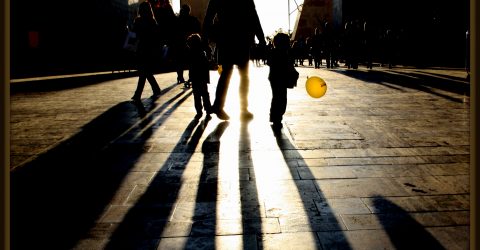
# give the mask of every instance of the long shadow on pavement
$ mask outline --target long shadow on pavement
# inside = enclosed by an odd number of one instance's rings
[[[291,173],[294,177],[297,165],[304,168],[303,175],[304,178],[295,181],[305,212],[307,216],[304,220],[308,220],[309,228],[301,230],[314,233],[319,232],[340,232],[346,229],[342,224],[332,213],[319,213],[320,209],[324,210],[328,210],[329,205],[318,186],[314,182],[315,179],[304,159],[295,146],[285,134],[283,129],[272,128],[279,148],[281,151]],[[333,242],[323,241],[321,237],[316,233],[315,240],[316,249],[351,249],[349,242],[344,238]]]
[[[134,161],[144,154],[145,139],[129,145],[110,145],[129,130],[141,130],[153,121],[157,123],[163,123],[178,106],[190,96],[191,92],[182,91],[158,107],[153,103],[143,110],[138,111],[136,106],[129,102],[123,102],[113,107],[83,127],[81,132],[64,141],[52,149],[42,154],[30,162],[11,171],[11,219],[12,249],[69,249],[75,246],[81,238],[88,237],[88,233],[110,202],[129,171],[132,165],[121,161],[123,155],[128,152],[129,160]],[[158,120],[154,116],[164,112]]]
[[[175,206],[182,184],[181,178],[185,170],[193,155],[201,137],[208,123],[209,119],[203,120],[199,126],[199,120],[193,119],[180,137],[176,145],[162,165],[160,169],[165,170],[171,168],[172,171],[164,173],[161,171],[156,174],[146,189],[140,191],[134,205],[128,211],[118,226],[114,229],[110,240],[104,249],[150,249],[157,245],[160,237],[177,236],[179,232],[171,229],[169,223],[170,217],[173,213]],[[189,234],[190,230],[187,224],[184,234]]]
[[[381,196],[375,196],[373,199],[373,205],[375,210],[377,211],[376,216],[386,231],[392,243],[396,249],[445,249],[425,228],[409,215],[409,213],[387,199]]]
[[[239,178],[240,196],[242,224],[242,231],[243,249],[251,249],[252,235],[258,235],[264,233],[270,233],[268,232],[263,232],[262,219],[262,215],[260,211],[261,207],[258,195],[257,181],[242,180]],[[239,177],[242,176],[242,169],[254,169],[251,152],[251,141],[248,127],[250,120],[243,120],[240,127],[239,150]],[[261,250],[264,247],[258,243],[257,249]]]
[[[202,246],[209,249],[216,249],[216,244],[215,240],[217,221],[217,211],[218,179],[218,175],[210,176],[210,171],[215,172],[218,168],[220,148],[220,139],[230,122],[225,121],[218,124],[216,128],[207,136],[202,144],[202,155],[203,153],[202,169],[198,185],[192,219],[193,221],[192,229],[189,237],[183,249],[196,249]]]
[[[461,81],[454,79],[450,79],[443,77],[432,75],[423,74],[411,72],[390,71],[384,70],[380,71],[374,70],[369,71],[351,70],[337,70],[334,72],[341,74],[367,82],[383,85],[392,88],[392,85],[416,90],[432,94],[453,101],[462,103],[464,98],[457,98],[444,93],[441,93],[433,90],[435,89],[461,95],[470,95],[470,84],[466,81]]]
[[[90,75],[69,77],[51,78],[42,79],[29,81],[15,82],[10,85],[10,89],[11,93],[24,92],[42,92],[63,90],[76,88],[101,83],[107,81],[118,80],[120,79],[138,76],[138,72],[130,72],[126,73],[120,73],[96,74]]]

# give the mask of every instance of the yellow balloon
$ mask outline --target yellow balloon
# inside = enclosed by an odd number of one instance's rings
[[[315,98],[319,98],[325,95],[327,88],[326,82],[321,78],[317,76],[312,76],[307,79],[306,84],[306,88],[307,92],[311,97]]]
[[[222,72],[222,65],[218,65],[218,69],[217,70],[220,75]]]

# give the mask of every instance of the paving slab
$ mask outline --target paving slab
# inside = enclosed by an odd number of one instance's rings
[[[298,67],[300,75],[298,87],[288,90],[288,104],[281,131],[273,131],[269,123],[271,93],[267,66],[250,66],[249,103],[254,120],[241,120],[238,97],[239,75],[234,70],[225,108],[232,118],[223,122],[215,116],[196,119],[192,91],[176,83],[176,73],[155,74],[163,94],[154,100],[150,87],[145,88],[141,103],[131,103],[130,98],[136,88],[137,76],[112,74],[97,81],[79,77],[72,86],[72,78],[47,79],[11,83],[11,119],[12,245],[14,249],[357,249],[468,249],[469,238],[470,180],[470,116],[469,83],[460,79],[466,75],[462,69],[423,69],[407,67],[348,70],[343,67],[334,69]],[[327,82],[328,90],[325,96],[317,99],[309,97],[303,84],[309,76],[319,76]],[[211,70],[208,88],[213,101],[219,73]]]

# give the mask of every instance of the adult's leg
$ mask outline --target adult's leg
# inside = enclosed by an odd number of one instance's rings
[[[249,66],[248,61],[238,66],[240,77],[240,86],[239,90],[240,98],[240,107],[242,112],[248,112],[248,102],[249,82]]]
[[[140,100],[144,87],[146,79],[145,71],[141,70],[139,70],[139,77],[136,90],[132,99],[136,100]]]
[[[151,86],[152,90],[154,95],[159,95],[161,92],[161,90],[155,78],[152,73],[150,73],[146,75],[146,78]]]
[[[178,84],[183,83],[185,82],[184,75],[183,76],[184,68],[184,49],[182,45],[174,45],[173,49],[174,51],[174,61],[176,69],[177,75],[177,82]],[[184,43],[184,41],[176,41],[179,43]]]
[[[225,64],[223,65],[222,66],[222,71],[217,85],[214,104],[213,105],[214,112],[221,111],[223,111],[226,96],[228,89],[229,84],[233,69],[233,65],[231,64]]]

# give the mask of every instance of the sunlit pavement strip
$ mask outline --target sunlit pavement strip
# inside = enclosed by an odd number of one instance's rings
[[[144,90],[143,112],[128,101],[135,89],[137,77],[128,78],[50,92],[14,93],[11,97],[11,163],[17,170],[36,162],[38,154],[45,154],[89,129],[110,135],[103,142],[83,142],[97,146],[101,153],[92,153],[92,162],[101,162],[102,174],[122,177],[107,186],[113,190],[101,211],[97,213],[85,233],[69,242],[74,249],[326,249],[343,248],[358,249],[433,248],[441,246],[447,249],[467,249],[469,241],[469,96],[464,90],[463,71],[450,69],[376,69],[372,72],[363,70],[297,68],[300,74],[297,88],[288,91],[288,104],[281,133],[274,135],[268,122],[271,94],[268,78],[268,67],[250,66],[250,110],[256,115],[252,121],[240,121],[238,93],[238,73],[234,70],[225,109],[232,119],[226,123],[216,118],[193,120],[195,113],[191,91],[175,84],[176,73],[155,75],[165,93],[157,100],[148,99],[152,92],[147,84]],[[324,97],[315,100],[307,95],[304,86],[307,76],[319,76],[327,82],[328,90]],[[213,101],[218,73],[211,70],[210,94]],[[93,120],[108,123],[104,128]]]

